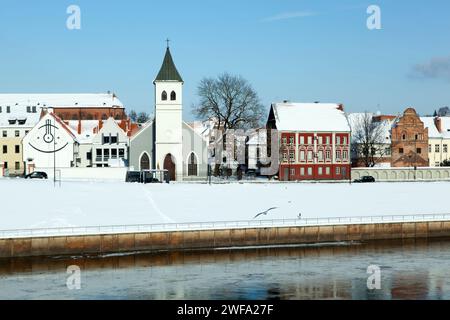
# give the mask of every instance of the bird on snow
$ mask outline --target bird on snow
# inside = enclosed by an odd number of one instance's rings
[[[253,218],[255,219],[259,217],[259,216],[266,215],[271,211],[279,208],[275,207],[272,207],[274,208],[271,208],[265,211],[258,214]]]

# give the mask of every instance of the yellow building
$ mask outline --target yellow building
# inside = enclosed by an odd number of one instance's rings
[[[38,122],[40,110],[37,106],[20,105],[13,102],[3,101],[0,100],[0,176],[15,176],[24,174],[25,168],[22,150],[22,139],[34,126]]]
[[[430,167],[440,167],[443,162],[450,159],[450,117],[421,117],[421,119],[429,130],[428,153],[429,151],[429,163]]]

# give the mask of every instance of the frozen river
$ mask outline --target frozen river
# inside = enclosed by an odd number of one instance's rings
[[[450,239],[429,241],[358,243],[344,243],[321,246],[316,245],[276,248],[253,248],[236,250],[226,249],[221,250],[142,254],[99,257],[47,258],[0,260],[0,299],[450,299]],[[367,267],[375,264],[381,268],[381,289],[373,291],[367,289]],[[69,276],[66,267],[77,265],[81,271],[81,290],[69,290],[66,283]]]

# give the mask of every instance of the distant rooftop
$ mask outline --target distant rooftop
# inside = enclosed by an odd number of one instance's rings
[[[28,94],[0,94],[0,106],[6,107],[10,106],[12,110],[16,106],[35,106],[39,108],[46,107],[54,107],[65,108],[82,107],[86,108],[91,107],[115,107],[124,108],[122,103],[113,93],[93,93],[71,94]]]

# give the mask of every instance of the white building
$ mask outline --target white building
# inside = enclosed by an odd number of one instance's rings
[[[431,167],[440,167],[443,162],[450,159],[450,154],[449,150],[450,142],[450,117],[420,117],[421,121],[424,122],[425,128],[428,128],[429,138],[429,145],[428,149],[429,157],[429,163]]]

